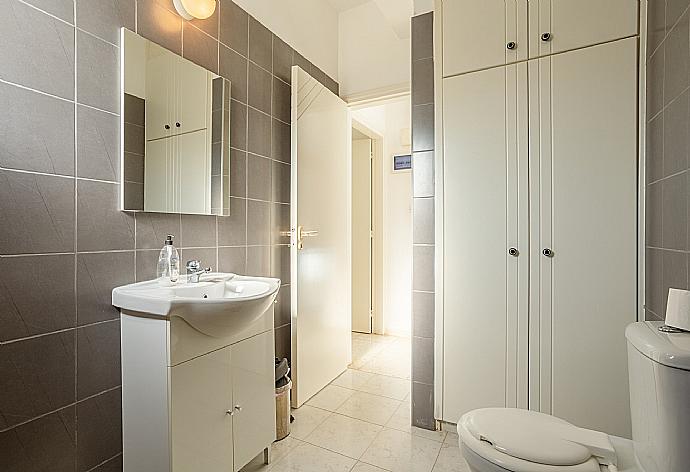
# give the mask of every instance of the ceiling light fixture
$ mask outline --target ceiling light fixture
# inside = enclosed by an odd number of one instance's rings
[[[209,18],[215,12],[216,6],[216,0],[173,0],[174,5],[179,14],[186,20],[201,19]]]

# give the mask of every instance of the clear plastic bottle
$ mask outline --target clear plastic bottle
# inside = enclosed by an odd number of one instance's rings
[[[174,235],[167,235],[167,236],[164,246],[160,252],[157,267],[157,279],[161,285],[171,285],[177,283],[179,278],[179,255],[177,250],[173,244]]]

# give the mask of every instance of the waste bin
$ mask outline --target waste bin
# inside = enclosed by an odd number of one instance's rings
[[[282,440],[290,434],[291,426],[290,392],[292,384],[290,380],[285,386],[275,388],[276,408],[276,440]]]

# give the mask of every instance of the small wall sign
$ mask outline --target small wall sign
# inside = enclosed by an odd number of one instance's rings
[[[397,155],[393,156],[394,161],[393,162],[394,166],[392,167],[394,172],[406,171],[411,170],[412,166],[412,156],[408,154],[409,155]]]

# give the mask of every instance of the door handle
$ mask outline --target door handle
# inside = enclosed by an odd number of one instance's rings
[[[550,258],[554,257],[554,252],[553,250],[549,248],[545,248],[542,252],[544,256]]]
[[[304,226],[298,226],[297,233],[297,247],[299,250],[303,249],[304,238],[309,237],[315,237],[319,235],[319,232],[316,230],[304,230]]]
[[[509,255],[513,256],[514,257],[518,257],[519,255],[519,251],[517,248],[513,247],[510,247],[508,251]]]

